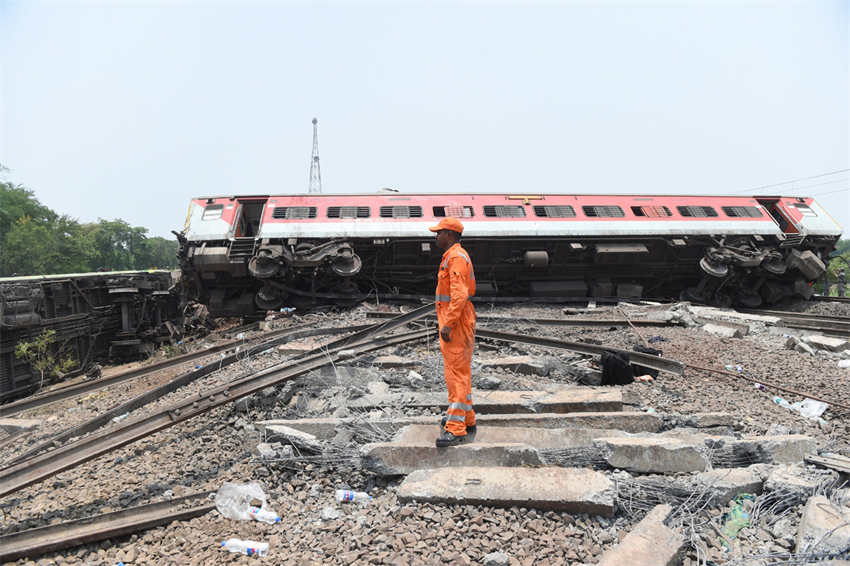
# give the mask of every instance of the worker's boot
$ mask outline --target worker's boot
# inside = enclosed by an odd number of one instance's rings
[[[477,425],[473,425],[471,426],[467,426],[466,429],[467,434],[465,438],[467,442],[472,442],[475,438],[477,431]],[[447,416],[444,415],[441,420],[440,426],[442,431],[443,429],[444,431],[447,420]]]
[[[436,447],[447,447],[459,445],[467,441],[467,436],[456,436],[452,433],[443,429],[440,434],[436,440]]]

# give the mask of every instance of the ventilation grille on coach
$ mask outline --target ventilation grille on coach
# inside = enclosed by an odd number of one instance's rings
[[[523,217],[526,215],[523,207],[519,205],[488,205],[483,207],[484,209],[484,215],[487,217]]]
[[[421,206],[408,206],[380,206],[380,218],[421,218],[423,215]]]
[[[613,218],[624,217],[625,214],[622,208],[618,206],[583,206],[582,208],[585,215],[589,217],[602,217]]]
[[[757,207],[751,206],[726,206],[721,208],[728,217],[752,217],[754,218],[763,216],[761,212]]]
[[[573,218],[577,216],[573,207],[568,205],[555,205],[553,206],[534,206],[535,215],[539,217],[558,218]]]
[[[644,217],[668,217],[672,216],[672,213],[668,207],[664,206],[632,206],[631,209],[635,216]]]
[[[678,206],[677,209],[680,215],[684,217],[717,217],[718,213],[710,206]]]
[[[299,206],[293,206],[291,207],[275,207],[273,211],[272,218],[277,219],[311,219],[316,218],[317,212],[317,207]]]
[[[352,206],[333,206],[327,208],[327,218],[368,218],[370,215],[370,207]]]

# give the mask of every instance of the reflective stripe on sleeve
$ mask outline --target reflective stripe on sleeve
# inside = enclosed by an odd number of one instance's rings
[[[458,409],[466,411],[470,411],[473,407],[470,405],[458,402],[454,402],[449,405],[448,409]]]
[[[435,295],[435,302],[450,302],[452,298],[448,295],[441,295],[437,294],[439,295]]]
[[[452,415],[448,415],[447,417],[447,421],[458,422],[465,422],[465,416]]]

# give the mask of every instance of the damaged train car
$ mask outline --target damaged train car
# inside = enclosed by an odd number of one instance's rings
[[[252,315],[269,309],[359,299],[370,293],[427,294],[433,292],[435,267],[442,256],[427,228],[447,216],[459,217],[464,224],[463,244],[473,257],[479,296],[622,297],[684,298],[713,304],[749,306],[774,305],[794,296],[810,298],[811,283],[825,272],[824,262],[841,234],[841,228],[812,197],[609,195],[404,194],[383,192],[375,194],[319,194],[205,197],[192,200],[184,231],[179,233],[183,294],[208,305],[212,316]]]
[[[72,374],[84,371],[96,360],[133,358],[152,352],[157,345],[170,339],[177,329],[171,321],[178,318],[178,296],[171,292],[172,280],[170,271],[131,271],[0,278],[0,402],[33,392],[40,385],[40,376],[25,359],[15,356],[16,344],[33,340],[46,330],[55,330],[51,347],[56,356],[73,360]]]

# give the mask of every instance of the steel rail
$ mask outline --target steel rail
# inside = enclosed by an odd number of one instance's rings
[[[433,333],[434,329],[429,328],[404,334],[375,339],[360,332],[360,338],[351,337],[345,342],[333,348],[325,347],[317,348],[312,355],[294,362],[280,364],[231,383],[211,389],[167,407],[154,414],[136,419],[116,428],[94,434],[12,466],[0,473],[0,497],[88,461],[108,452],[126,445],[204,413],[212,409],[334,362],[341,358],[341,352],[347,348],[355,355],[424,338]],[[427,314],[422,308],[416,316],[411,317],[411,313],[377,326],[373,333],[384,333]]]
[[[198,369],[182,374],[160,386],[147,391],[125,403],[117,406],[86,421],[75,427],[68,429],[49,438],[40,444],[17,457],[7,461],[0,468],[0,472],[14,464],[25,461],[38,454],[67,440],[93,431],[109,423],[112,419],[133,411],[205,376],[220,370],[247,356],[253,356],[278,345],[283,342],[308,337],[358,331],[371,327],[369,324],[352,327],[336,327],[300,330],[294,329],[289,333],[256,345],[245,352],[234,353]]]
[[[74,397],[106,387],[140,377],[147,374],[201,358],[205,356],[224,351],[265,339],[285,334],[295,329],[287,328],[268,333],[248,341],[237,339],[213,346],[207,349],[178,356],[149,365],[137,368],[99,379],[66,386],[29,397],[0,406],[0,417],[5,417]]]
[[[546,326],[575,326],[596,327],[629,326],[629,321],[625,319],[592,319],[584,318],[568,319],[538,318],[487,316],[477,316],[476,321],[480,323],[499,324],[509,323],[513,324],[526,323],[531,323]],[[672,326],[668,321],[643,320],[639,319],[630,321],[634,326],[651,327],[663,327]],[[371,311],[366,313],[366,317],[381,319],[391,318],[394,314],[378,311]],[[435,320],[436,316],[429,316],[425,320]]]
[[[814,301],[825,302],[850,302],[850,297],[829,297],[821,295],[813,295],[810,299]]]
[[[215,504],[208,500],[210,492],[204,492],[166,501],[134,507],[120,511],[22,531],[0,537],[0,562],[12,561],[22,558],[32,558],[50,552],[66,549],[88,543],[126,535],[176,521],[190,519],[207,513],[215,508]]]
[[[477,338],[487,338],[514,343],[523,343],[557,348],[584,354],[599,355],[608,350],[626,355],[631,362],[647,367],[679,375],[683,373],[685,365],[675,360],[667,359],[652,355],[605,346],[565,341],[547,337],[525,335],[495,331],[482,328],[477,328],[475,332]]]
[[[850,317],[842,316],[821,315],[808,313],[801,313],[792,311],[760,309],[752,309],[738,308],[737,311],[746,313],[761,314],[771,316],[776,316],[782,318],[791,318],[799,320],[804,320],[831,321],[842,322],[850,324]]]

